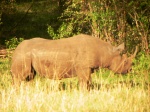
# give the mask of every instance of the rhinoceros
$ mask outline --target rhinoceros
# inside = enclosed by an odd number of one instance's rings
[[[109,43],[99,39],[100,38],[95,38],[91,36],[83,34],[80,34],[69,38],[65,38],[57,40],[51,40],[39,38],[35,38],[27,40],[25,40],[18,45],[13,54],[12,61],[11,70],[14,83],[19,83],[22,81],[26,80],[30,80],[34,78],[35,73],[37,73],[41,76],[50,78],[51,79],[56,79],[69,78],[77,76],[78,77],[80,86],[83,87],[89,88],[90,87],[91,79],[91,73],[95,70],[93,69],[103,68],[107,68],[111,70],[116,73],[120,73],[122,74],[127,73],[131,70],[133,59],[137,53],[137,49],[129,58],[126,54],[121,55],[121,53],[124,49],[124,44],[122,44],[117,47],[113,46]]]

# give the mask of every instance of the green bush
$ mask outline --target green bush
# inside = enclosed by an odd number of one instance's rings
[[[104,40],[109,41],[112,43],[118,44],[124,42],[126,47],[130,53],[137,45],[141,48],[140,49],[148,54],[149,52],[149,40],[150,34],[148,29],[149,27],[149,19],[147,14],[150,13],[146,10],[149,8],[148,3],[143,1],[140,5],[137,1],[130,1],[128,2],[116,0],[116,1],[112,0],[108,2],[108,1],[103,0],[99,1],[88,1],[72,0],[72,4],[69,5],[58,19],[62,23],[58,29],[54,31],[52,26],[48,26],[48,32],[50,36],[54,39],[56,39],[64,37],[68,37],[81,33],[92,35],[92,36],[100,38]],[[66,2],[67,5],[71,2]],[[138,9],[137,6],[141,6]],[[143,7],[143,3],[144,5],[144,10]],[[145,13],[144,11],[145,8]]]
[[[19,43],[20,43],[25,39],[21,38],[17,38],[16,37],[12,38],[9,40],[5,42],[7,48],[10,49],[15,49]]]

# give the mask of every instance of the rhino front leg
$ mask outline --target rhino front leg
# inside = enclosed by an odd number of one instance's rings
[[[79,88],[83,90],[88,90],[89,91],[90,90],[91,82],[91,69],[90,68],[86,68],[82,69],[84,68],[80,69],[82,68],[78,69],[77,73],[79,81]]]

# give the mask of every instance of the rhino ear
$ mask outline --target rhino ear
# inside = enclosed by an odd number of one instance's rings
[[[113,51],[116,52],[117,51],[122,52],[123,51],[125,47],[124,43],[120,44],[117,48],[116,46]]]

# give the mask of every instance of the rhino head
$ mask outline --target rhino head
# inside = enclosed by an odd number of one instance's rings
[[[109,69],[115,72],[116,73],[126,74],[127,73],[131,71],[132,70],[133,60],[135,58],[137,51],[137,46],[134,53],[129,57],[128,58],[127,54],[125,54],[121,55],[121,54],[124,49],[124,43],[120,45],[119,46],[113,49],[113,57],[111,61],[111,63],[109,67]]]

